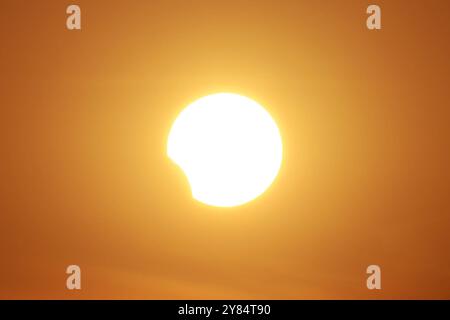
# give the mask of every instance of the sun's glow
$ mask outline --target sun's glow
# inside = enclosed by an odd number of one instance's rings
[[[272,183],[276,177],[280,168],[282,160],[282,142],[278,127],[268,112],[256,102],[244,96],[228,93],[218,93],[201,98],[189,105],[179,114],[172,127],[168,139],[167,154],[184,172],[190,184],[193,197],[197,200],[208,205],[222,207],[231,207],[241,205],[254,199],[263,193]]]

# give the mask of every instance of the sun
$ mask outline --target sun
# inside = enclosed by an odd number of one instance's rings
[[[232,207],[244,204],[256,198],[267,190],[278,174],[282,161],[282,140],[278,127],[268,112],[258,103],[246,97],[231,93],[217,93],[200,98],[186,107],[178,116],[173,124],[168,137],[167,150],[168,157],[181,168],[189,181],[193,198],[205,204],[220,207]]]

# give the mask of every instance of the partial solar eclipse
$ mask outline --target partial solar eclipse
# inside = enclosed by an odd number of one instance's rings
[[[278,127],[268,112],[258,103],[246,97],[230,93],[219,93],[203,97],[188,105],[178,116],[173,124],[168,138],[167,151],[168,157],[181,168],[186,176],[190,185],[193,198],[205,204],[220,207],[232,207],[244,204],[254,199],[266,191],[278,174],[282,160],[282,140]]]

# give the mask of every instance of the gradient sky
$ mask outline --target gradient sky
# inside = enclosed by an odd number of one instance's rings
[[[300,1],[226,0],[138,1],[113,0],[55,1],[0,0],[0,298],[69,298],[188,298],[319,299],[342,298],[450,298],[450,89],[450,1],[442,0],[353,1],[349,0]],[[284,142],[284,162],[276,182],[261,198],[241,207],[229,209],[210,208],[193,200],[184,175],[166,156],[166,139],[175,116],[190,102],[205,95],[224,91],[247,95],[265,106],[279,125]],[[65,30],[66,7],[75,2],[82,8],[82,32]],[[382,7],[382,31],[368,31],[365,25],[366,7],[373,2]],[[76,264],[82,268],[82,290],[76,293],[65,289],[67,265]],[[382,266],[382,291],[367,290],[365,268],[373,263]]]

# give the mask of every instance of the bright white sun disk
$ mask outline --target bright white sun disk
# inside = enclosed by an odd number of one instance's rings
[[[220,93],[204,97],[187,106],[179,115],[173,125],[169,134],[167,150],[168,155],[185,173],[191,187],[193,197],[197,200],[208,205],[223,207],[233,207],[249,202],[260,195],[270,186],[277,175],[282,162],[282,141],[277,125],[266,110],[261,105],[250,99],[236,94],[226,93]]]

